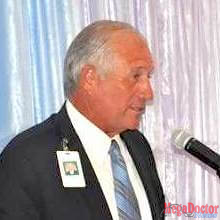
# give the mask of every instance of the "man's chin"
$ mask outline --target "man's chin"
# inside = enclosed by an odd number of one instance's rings
[[[136,120],[132,121],[129,125],[129,130],[134,130],[139,128],[140,120]]]

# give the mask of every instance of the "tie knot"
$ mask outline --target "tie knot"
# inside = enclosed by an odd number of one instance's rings
[[[111,142],[111,146],[114,148],[119,148],[119,146],[116,140],[114,138]]]
[[[124,159],[123,159],[119,145],[116,140],[113,139],[111,143],[111,147],[110,148],[109,153],[111,157],[112,161],[117,162],[115,161],[120,161],[124,164],[125,164]]]
[[[111,142],[111,144],[109,152],[110,155],[117,154],[118,154],[119,151],[120,153],[120,149],[118,144],[116,140],[113,139]]]

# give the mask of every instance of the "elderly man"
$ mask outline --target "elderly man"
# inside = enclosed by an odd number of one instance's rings
[[[52,220],[71,219],[94,220],[98,219],[103,220],[113,219],[152,220],[163,219],[164,195],[157,173],[155,163],[149,144],[142,134],[137,129],[141,116],[144,111],[146,102],[152,100],[153,94],[150,82],[150,77],[153,67],[153,61],[146,42],[142,36],[131,26],[123,22],[109,21],[98,21],[88,26],[81,31],[72,43],[67,53],[64,67],[66,76],[65,85],[67,100],[61,110],[42,123],[24,132],[13,139],[2,153],[0,163],[0,220],[35,220],[39,219]],[[74,168],[72,172],[67,171],[67,164],[71,164]]]

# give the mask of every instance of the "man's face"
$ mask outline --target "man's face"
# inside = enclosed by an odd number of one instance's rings
[[[145,108],[146,101],[152,100],[153,94],[149,77],[153,68],[153,64],[150,52],[145,42],[134,33],[122,31],[118,31],[113,36],[109,43],[109,47],[113,48],[114,54],[116,56],[112,64],[113,66],[113,71],[109,72],[104,79],[99,79],[97,83],[97,87],[95,95],[95,103],[94,107],[96,110],[97,115],[96,119],[96,123],[104,131],[111,136],[128,129],[134,129],[138,127],[140,120]]]

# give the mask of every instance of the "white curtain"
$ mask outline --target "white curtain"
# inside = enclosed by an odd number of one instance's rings
[[[220,0],[66,0],[62,1],[58,0],[3,0],[0,4],[0,124],[0,143],[2,149],[9,139],[22,130],[41,121],[60,108],[64,100],[63,89],[63,59],[68,46],[77,33],[85,26],[91,22],[102,19],[110,19],[128,22],[135,26],[147,38],[156,63],[156,67],[152,81],[155,94],[153,106],[147,106],[140,128],[150,142],[156,159],[157,165],[166,196],[167,202],[186,205],[190,202],[196,205],[220,205],[220,182],[214,171],[198,161],[187,153],[177,149],[172,145],[170,140],[172,132],[175,128],[182,128],[187,130],[201,141],[220,154],[220,15]],[[186,219],[186,217],[173,214],[166,219]],[[220,213],[217,218],[220,219]]]
[[[146,114],[143,120],[143,125],[142,129],[150,141],[157,159],[157,164],[159,168],[162,181],[168,201],[172,203],[182,204],[188,205],[188,202],[201,206],[206,204],[211,205],[220,205],[220,182],[213,171],[185,152],[176,149],[171,143],[171,137],[172,131],[176,128],[184,128],[212,149],[220,153],[220,46],[220,1],[198,0],[167,0],[163,1],[145,1],[145,10],[141,7],[146,13],[147,18],[145,26],[150,29],[145,33],[148,38],[154,55],[157,62],[157,66],[154,78],[155,98],[154,105]],[[180,217],[173,215],[167,218],[185,219],[184,215]],[[220,215],[216,219],[220,219]]]

